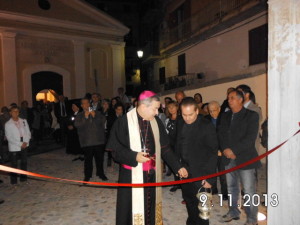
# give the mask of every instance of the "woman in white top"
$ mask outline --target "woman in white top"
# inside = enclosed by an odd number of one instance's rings
[[[29,146],[29,142],[31,138],[31,135],[27,121],[24,119],[19,118],[19,108],[16,106],[12,106],[10,110],[11,119],[5,123],[5,135],[7,139],[8,143],[8,146],[11,158],[11,165],[14,169],[18,167],[18,161],[17,161],[20,154],[21,162],[21,167],[19,167],[23,170],[27,170],[27,147]],[[16,184],[17,182],[17,174],[11,174],[11,184]],[[20,181],[22,182],[27,180],[27,176],[23,175],[20,176]]]

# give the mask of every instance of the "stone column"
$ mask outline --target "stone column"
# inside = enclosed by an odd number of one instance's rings
[[[300,115],[300,31],[300,0],[269,0],[269,32],[268,91],[268,105],[269,119],[268,123],[269,129],[269,149],[270,149],[281,143],[293,135],[299,129]],[[290,140],[281,148],[269,156],[268,161],[268,194],[269,198],[268,211],[268,224],[273,225],[292,225],[299,224],[300,218],[299,208],[300,198],[300,134]],[[273,193],[278,196],[278,207],[272,207],[270,203],[272,201],[271,196]]]
[[[117,94],[117,88],[121,87],[125,87],[123,88],[126,89],[125,84],[125,64],[124,49],[124,45],[123,43],[119,45],[111,45],[112,51],[112,65],[113,71],[113,83],[112,96],[118,95]]]
[[[19,104],[18,93],[18,81],[17,76],[16,55],[16,43],[15,36],[16,38],[16,33],[12,32],[2,32],[1,34],[2,56],[3,82],[4,92],[4,96],[3,97],[4,101],[3,105],[9,106],[12,102]]]
[[[74,47],[74,54],[75,74],[75,97],[78,98],[83,98],[86,93],[86,81],[85,54],[85,42],[81,41],[73,41]]]

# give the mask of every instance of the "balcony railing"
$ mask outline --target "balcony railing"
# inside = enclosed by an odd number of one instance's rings
[[[180,41],[183,41],[198,33],[200,30],[210,25],[211,26],[216,25],[220,23],[226,19],[228,15],[233,14],[233,12],[243,10],[244,6],[248,5],[252,6],[256,5],[262,1],[260,0],[214,0],[206,7],[197,13],[192,16],[191,18],[187,19],[180,24],[176,27],[172,29],[168,29],[161,31],[160,40],[160,49],[164,49],[169,46]]]
[[[161,92],[178,88],[186,87],[189,86],[204,82],[204,77],[202,73],[196,74],[198,73],[191,73],[184,75],[180,76],[176,76],[168,77],[165,79],[167,80],[165,83],[161,84],[159,80],[156,80],[151,83],[151,90],[153,90],[157,92]]]

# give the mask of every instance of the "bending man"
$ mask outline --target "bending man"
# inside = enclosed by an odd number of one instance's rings
[[[162,173],[161,169],[161,156],[166,163],[167,162],[174,172],[181,177],[187,177],[187,173],[186,169],[182,167],[172,150],[170,149],[168,141],[169,139],[166,133],[164,126],[157,116],[160,105],[160,101],[156,94],[150,91],[145,91],[139,96],[138,107],[130,111],[124,116],[116,121],[111,131],[110,138],[107,147],[112,153],[115,160],[121,164],[120,168],[119,179],[119,183],[139,183],[160,182]],[[142,224],[145,225],[162,225],[162,220],[161,187],[133,188],[121,187],[118,189],[117,202],[117,206],[116,225],[123,225]]]

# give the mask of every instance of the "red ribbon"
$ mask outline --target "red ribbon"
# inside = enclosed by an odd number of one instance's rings
[[[278,149],[282,146],[290,139],[299,133],[300,133],[299,129],[294,135],[285,141],[274,148],[259,156],[248,161],[244,163],[229,169],[216,173],[200,177],[181,180],[179,181],[174,181],[155,183],[141,183],[137,184],[127,183],[117,183],[95,182],[89,182],[76,180],[66,179],[48,176],[40,174],[30,172],[5,166],[1,165],[0,166],[0,171],[10,172],[15,173],[36,177],[56,180],[63,181],[78,183],[83,183],[101,186],[130,187],[145,187],[164,186],[168,186],[181,184],[199,181],[207,179],[225,174],[240,169],[249,165],[269,155]]]

